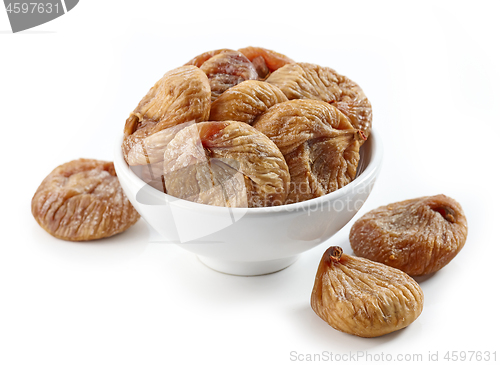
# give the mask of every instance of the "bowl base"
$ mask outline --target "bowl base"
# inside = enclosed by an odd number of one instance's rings
[[[199,260],[208,267],[216,271],[227,274],[241,276],[253,276],[264,275],[274,273],[282,270],[293,264],[298,259],[299,255],[286,258],[266,261],[245,262],[241,261],[234,261],[215,259],[198,255]]]

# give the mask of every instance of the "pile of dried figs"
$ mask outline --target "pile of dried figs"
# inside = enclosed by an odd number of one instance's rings
[[[210,205],[230,207],[263,207],[300,202],[327,194],[349,184],[355,177],[360,155],[360,146],[369,138],[372,119],[371,105],[359,86],[330,68],[307,63],[297,63],[277,52],[257,47],[247,47],[237,51],[224,49],[203,53],[182,66],[168,72],[150,89],[126,121],[122,146],[124,159],[131,166],[139,166],[143,180],[159,190],[179,198]],[[318,268],[311,297],[311,305],[316,314],[337,330],[363,337],[380,336],[408,326],[419,316],[423,308],[423,291],[412,276],[434,273],[449,263],[464,246],[467,236],[467,221],[459,203],[443,194],[398,202],[372,210],[352,225],[349,239],[355,256],[345,255],[339,246],[330,247],[324,254]],[[85,241],[108,237],[126,230],[140,218],[121,188],[112,162],[80,159],[58,166],[43,180],[32,200],[32,213],[39,225],[55,237],[75,241]]]
[[[449,263],[464,246],[467,236],[467,222],[463,211],[459,203],[445,195],[438,195],[413,199],[382,206],[367,213],[354,223],[351,229],[349,238],[353,251],[358,257],[345,255],[340,247],[331,247],[324,253],[318,268],[311,297],[311,306],[317,315],[337,330],[362,337],[374,337],[386,334],[408,326],[419,316],[423,308],[423,293],[417,282],[408,275],[417,276],[436,272]]]
[[[182,66],[168,72],[150,89],[126,121],[122,149],[126,163],[142,167],[142,178],[155,188],[176,197],[210,205],[232,207],[264,207],[303,201],[329,193],[354,180],[359,159],[359,147],[369,137],[371,125],[371,105],[359,86],[330,68],[304,63],[297,63],[277,52],[257,47],[248,47],[239,50],[221,49],[201,54]],[[86,159],[80,159],[63,164],[52,171],[42,182],[32,199],[32,214],[41,227],[57,238],[75,241],[85,241],[108,237],[126,230],[141,218],[126,197],[118,181],[112,162]]]
[[[370,135],[372,116],[371,105],[361,88],[354,82],[330,68],[308,63],[295,62],[286,56],[264,48],[249,47],[238,50],[221,49],[204,53],[165,74],[142,99],[126,121],[122,147],[124,158],[130,166],[141,166],[141,178],[155,188],[175,197],[199,203],[230,207],[265,207],[299,202],[324,195],[343,187],[355,178],[360,155],[360,147]]]

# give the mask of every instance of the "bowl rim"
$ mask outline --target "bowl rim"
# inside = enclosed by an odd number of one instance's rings
[[[352,181],[343,187],[328,194],[301,202],[269,207],[222,207],[192,202],[174,197],[164,193],[152,187],[137,176],[131,169],[124,159],[122,149],[123,133],[118,137],[115,149],[114,163],[116,171],[124,172],[134,185],[139,186],[148,194],[161,201],[167,201],[167,197],[173,198],[167,202],[171,204],[187,209],[201,211],[205,211],[209,214],[214,214],[227,213],[228,209],[236,212],[248,214],[271,214],[283,212],[294,212],[302,210],[308,210],[312,206],[317,207],[343,196],[347,195],[360,186],[377,175],[381,167],[383,149],[378,132],[371,129],[369,138],[371,146],[371,158],[363,172]]]

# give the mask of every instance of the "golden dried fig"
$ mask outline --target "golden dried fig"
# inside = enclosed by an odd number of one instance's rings
[[[275,143],[283,154],[288,165],[291,179],[290,192],[285,203],[291,203],[303,201],[324,195],[345,186],[355,178],[359,157],[360,141],[364,140],[364,135],[352,127],[347,117],[336,108],[328,103],[316,100],[304,100],[287,101],[275,105],[257,119],[253,126],[266,135]]]
[[[334,246],[327,249],[322,258],[318,268],[311,297],[311,306],[316,314],[334,328],[340,331],[362,337],[375,337],[390,333],[408,326],[419,316],[423,308],[423,292],[417,283],[409,276],[400,270],[362,258],[355,257],[343,254],[341,247]]]
[[[165,129],[187,122],[198,122],[207,120],[210,112],[211,94],[208,78],[200,69],[195,66],[190,65],[180,67],[168,72],[154,85],[127,119],[124,131],[125,136],[122,147],[125,160],[130,164],[129,153],[132,148],[149,136]],[[161,161],[163,155],[149,153],[147,157],[150,163]],[[163,150],[164,146],[158,139],[159,146],[155,146],[155,150]],[[147,145],[148,151],[152,150],[151,145]],[[135,147],[140,149],[144,147],[140,145]]]
[[[332,104],[348,117],[353,127],[363,131],[366,137],[369,137],[372,120],[372,106],[362,90],[356,83],[344,76],[339,74],[334,70],[330,68],[308,63],[293,63],[284,66],[271,74],[266,81],[276,86],[282,90],[289,100],[298,99],[310,99],[321,100]]]
[[[228,89],[211,104],[210,121],[223,121],[230,120],[243,122],[252,124],[256,118],[265,112],[274,105],[288,100],[281,90],[271,84],[265,82],[254,80],[249,80],[241,83]]]
[[[234,121],[223,122],[205,122],[194,124],[183,129],[171,140],[164,153],[163,179],[166,193],[179,198],[205,204],[232,207],[259,207],[283,204],[289,189],[290,177],[284,157],[276,146],[263,134],[247,124]]]
[[[37,190],[32,200],[32,214],[40,226],[52,235],[58,238],[73,241],[88,241],[111,236],[124,231],[137,222],[140,216],[130,203],[122,189],[116,175],[113,163],[109,162],[87,159],[80,159],[63,164],[52,171],[43,181]]]
[[[410,275],[422,275],[436,272],[446,265],[455,257],[465,244],[468,230],[466,218],[460,204],[454,200],[444,195],[437,195],[412,199],[383,206],[368,212],[355,222],[350,231],[350,242],[353,250],[356,255],[400,269]]]

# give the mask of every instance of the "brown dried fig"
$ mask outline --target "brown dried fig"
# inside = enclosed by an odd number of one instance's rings
[[[242,53],[235,51],[228,51],[217,54],[210,58],[201,65],[200,68],[207,76],[209,80],[212,95],[211,100],[213,101],[228,89],[246,80],[255,80],[259,77],[254,66]]]
[[[201,65],[209,59],[216,55],[221,54],[219,53],[235,52],[235,50],[229,49],[217,49],[219,50],[214,50],[206,52],[203,53],[195,57],[186,63],[185,65],[193,65],[197,67],[201,67]]]
[[[221,121],[232,120],[252,124],[256,118],[265,112],[274,105],[288,100],[281,90],[271,84],[265,82],[254,80],[249,80],[241,83],[228,89],[211,104],[210,121]]]
[[[158,163],[162,163],[165,149],[178,132],[187,126],[194,124],[193,122],[185,122],[146,136],[141,135],[141,138],[134,139],[134,143],[127,144],[127,149],[122,148],[124,155],[124,157],[128,164],[132,166],[139,165],[146,165]]]
[[[137,164],[129,154],[136,144],[141,143],[147,137],[165,129],[187,122],[198,122],[207,120],[210,112],[211,91],[207,76],[198,68],[194,66],[183,66],[168,72],[154,85],[127,119],[124,131],[125,136],[122,147],[125,160],[130,164]],[[151,154],[152,150],[163,150],[164,146],[157,140],[160,145],[153,148],[150,143],[147,147],[149,163],[157,162],[162,160],[162,154]],[[135,147],[142,150],[144,146],[140,145]]]
[[[334,70],[330,68],[307,63],[293,63],[284,66],[271,74],[265,81],[277,86],[282,90],[289,100],[298,99],[308,99],[321,100],[332,104],[348,117],[353,127],[362,130],[367,138],[369,136],[372,122],[372,108],[369,101],[360,87],[354,82],[346,77],[339,74]]]
[[[40,226],[53,236],[62,239],[73,241],[88,241],[111,236],[124,231],[139,220],[140,216],[130,203],[122,189],[115,172],[113,163],[102,161],[86,159],[80,159],[63,164],[52,171],[43,181],[37,190],[32,200],[32,214]]]
[[[287,64],[294,63],[294,61],[288,57],[284,55],[274,51],[267,49],[259,47],[250,47],[252,46],[240,49],[238,51],[245,55],[254,65],[261,80],[265,79],[273,72]]]
[[[290,192],[286,200],[287,204],[306,200],[321,196],[334,191],[346,185],[355,178],[359,157],[359,151],[360,143],[364,138],[363,134],[352,127],[347,117],[336,108],[325,102],[314,100],[293,100],[277,104],[272,107],[258,118],[253,126],[266,135],[275,143],[283,154],[288,165],[291,179]]]
[[[408,326],[419,316],[423,308],[423,292],[417,283],[409,276],[400,270],[362,258],[355,257],[343,254],[341,247],[334,246],[327,249],[322,258],[318,268],[311,297],[311,306],[315,313],[332,327],[340,331],[362,337],[375,337],[390,333]]]
[[[205,204],[232,207],[259,207],[283,204],[289,189],[290,177],[286,163],[279,149],[263,134],[247,124],[234,121],[206,122],[194,124],[183,129],[174,137],[165,150],[164,159],[163,179],[166,193],[179,198]]]
[[[460,204],[454,200],[444,195],[428,196],[390,204],[373,210],[367,213],[355,222],[350,231],[350,242],[353,250],[356,255],[400,269],[410,275],[422,275],[436,272],[446,265],[455,257],[465,244],[468,230],[466,218]]]

